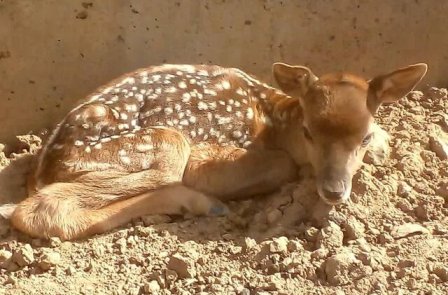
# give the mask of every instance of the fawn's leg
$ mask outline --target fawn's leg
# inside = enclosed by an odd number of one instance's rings
[[[193,147],[190,157],[183,179],[184,184],[195,189],[218,197],[222,200],[227,200],[253,196],[253,195],[270,193],[276,190],[286,183],[297,179],[297,166],[287,153],[282,151],[257,149],[249,150],[232,147],[219,147],[207,145],[208,146],[201,146]]]
[[[155,214],[181,214],[188,211],[194,214],[212,214],[224,211],[221,203],[181,184],[182,176],[190,154],[190,148],[184,137],[178,132],[164,128],[149,128],[135,133],[132,137],[120,137],[103,144],[101,150],[92,150],[87,157],[80,157],[73,167],[80,167],[80,171],[75,170],[71,175],[72,179],[64,175],[67,180],[48,184],[18,205],[11,217],[12,224],[20,230],[34,237],[48,237],[55,236],[65,239],[74,239],[106,231],[142,215]],[[107,165],[100,165],[100,160],[106,156]],[[65,159],[66,164],[71,161]],[[107,166],[106,170],[100,169]]]

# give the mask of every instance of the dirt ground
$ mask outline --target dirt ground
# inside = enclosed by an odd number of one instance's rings
[[[390,135],[390,155],[382,162],[370,152],[361,171],[355,176],[351,202],[332,209],[319,201],[311,178],[305,168],[302,181],[289,185],[275,195],[230,204],[232,213],[228,217],[214,218],[177,218],[165,216],[145,217],[112,232],[76,242],[46,241],[31,239],[11,229],[6,221],[0,220],[0,294],[265,294],[448,294],[448,106],[447,89],[430,88],[424,93],[415,91],[395,105],[385,106],[379,112],[379,123]],[[18,138],[18,145],[14,147],[0,146],[0,204],[18,201],[24,197],[24,181],[33,154],[40,145],[40,137],[30,135]]]

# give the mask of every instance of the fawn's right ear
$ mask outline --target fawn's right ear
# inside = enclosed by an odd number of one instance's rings
[[[317,76],[313,74],[309,68],[302,66],[293,66],[283,63],[274,63],[272,67],[273,75],[276,81],[282,90],[286,93],[291,94],[295,94],[304,95],[308,91],[309,87],[313,84],[318,80]]]
[[[394,102],[405,96],[416,87],[416,86],[426,74],[428,66],[423,63],[419,63],[402,68],[387,74],[376,77],[369,81],[369,95],[367,103],[373,114],[381,104]]]

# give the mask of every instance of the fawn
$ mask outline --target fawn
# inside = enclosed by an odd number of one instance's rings
[[[201,65],[163,65],[140,69],[125,75],[100,88],[71,110],[56,127],[39,153],[29,183],[29,197],[16,206],[10,216],[13,227],[32,236],[45,238],[55,236],[65,240],[82,238],[107,231],[140,216],[152,214],[181,214],[187,212],[199,215],[223,215],[228,211],[223,201],[273,192],[284,184],[296,180],[298,167],[306,162],[311,164],[315,173],[318,195],[329,204],[336,205],[349,199],[352,177],[359,168],[375,129],[374,114],[381,104],[396,101],[412,90],[426,74],[427,64],[415,64],[375,78],[369,81],[349,73],[334,73],[318,77],[307,67],[275,63],[273,67],[273,75],[281,90],[273,88],[238,69]]]

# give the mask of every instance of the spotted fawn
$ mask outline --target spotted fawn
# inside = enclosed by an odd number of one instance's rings
[[[427,70],[427,64],[415,64],[369,80],[347,73],[334,73],[318,77],[305,67],[274,63],[273,75],[281,90],[271,87],[239,69],[202,65],[163,65],[140,69],[125,75],[98,89],[72,109],[56,127],[39,153],[29,183],[29,197],[17,205],[10,215],[12,226],[34,237],[46,238],[55,236],[65,240],[82,238],[107,231],[144,215],[157,214],[182,214],[186,212],[199,215],[226,215],[227,209],[222,201],[270,193],[296,178],[298,166],[310,163],[315,174],[317,192],[324,201],[333,205],[346,201],[350,196],[352,177],[361,165],[362,159],[375,133],[374,113],[381,104],[396,101],[411,91],[424,76]]]

